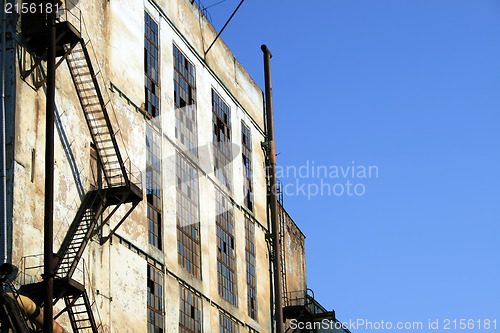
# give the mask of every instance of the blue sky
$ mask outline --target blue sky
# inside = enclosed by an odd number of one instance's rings
[[[340,321],[363,318],[373,321],[420,321],[453,319],[498,319],[496,331],[500,331],[500,3],[496,0],[382,0],[283,1],[246,0],[221,37],[259,85],[263,87],[262,43],[266,43],[273,54],[272,62],[276,137],[279,166],[300,166],[308,162],[326,166],[373,165],[380,171],[377,179],[350,179],[355,183],[362,183],[367,192],[362,196],[319,195],[309,199],[303,195],[285,196],[285,207],[306,235],[308,284],[324,307],[335,310]],[[218,31],[240,1],[228,0],[209,9],[215,27]],[[300,179],[305,185],[319,183],[320,179]],[[346,179],[325,179],[330,182],[345,183]],[[205,7],[218,2],[203,0]],[[296,179],[286,178],[283,183],[294,183]]]

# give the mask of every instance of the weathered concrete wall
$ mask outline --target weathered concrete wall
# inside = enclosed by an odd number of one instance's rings
[[[234,56],[221,38],[216,42],[205,58],[205,52],[218,34],[215,30],[197,7],[188,0],[178,1],[159,0],[155,2],[163,11],[174,26],[189,42],[197,57],[205,60],[207,65],[220,79],[228,90],[255,121],[258,126],[262,129],[264,128],[263,111],[263,102],[260,89]]]
[[[305,253],[305,237],[298,227],[286,211],[280,205],[280,212],[284,217],[284,235],[285,251],[284,256],[286,272],[287,292],[305,291],[307,287]]]
[[[219,311],[223,309],[239,322],[241,332],[248,326],[260,332],[271,332],[269,261],[266,239],[266,193],[264,159],[260,144],[263,140],[263,98],[260,90],[220,39],[204,60],[204,50],[217,34],[196,7],[186,0],[145,3],[129,0],[95,0],[81,2],[80,6],[86,25],[84,37],[89,35],[105,80],[102,91],[110,94],[117,121],[114,125],[123,137],[122,151],[143,173],[146,167],[144,99],[144,10],[148,11],[160,26],[160,97],[162,148],[162,251],[149,244],[145,202],[141,203],[119,229],[116,237],[102,246],[95,240],[88,245],[75,276],[84,278],[99,311],[99,318],[107,332],[146,332],[147,322],[146,302],[147,290],[147,262],[154,262],[163,270],[164,278],[165,332],[178,332],[179,284],[186,284],[203,295],[203,327],[205,332],[219,331]],[[13,263],[20,264],[24,257],[43,253],[43,225],[45,121],[45,95],[43,89],[35,91],[18,77],[16,84],[13,216],[14,224]],[[175,153],[184,153],[175,137],[175,114],[173,96],[173,43],[181,50],[196,68],[197,131],[199,155],[185,154],[199,172],[199,204],[201,251],[201,279],[196,279],[178,264],[176,216]],[[88,188],[90,175],[90,135],[67,66],[63,62],[57,73],[54,206],[55,251],[57,251]],[[215,188],[221,188],[234,202],[234,214],[238,305],[234,307],[219,296],[217,289],[217,253]],[[226,191],[213,172],[211,88],[216,90],[230,107],[234,159],[232,163],[233,191]],[[258,317],[254,320],[248,317],[245,249],[245,214],[256,222],[255,232]],[[254,206],[252,213],[244,207],[242,158],[241,153],[241,121],[251,128],[252,143]],[[69,328],[68,318],[62,316],[60,321]],[[113,216],[109,226],[115,226],[119,219]],[[41,272],[28,272],[38,279]],[[117,213],[118,217],[124,214],[122,207]],[[104,227],[105,235],[110,227]]]

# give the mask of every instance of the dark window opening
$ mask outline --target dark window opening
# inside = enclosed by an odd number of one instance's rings
[[[231,137],[230,112],[229,107],[217,93],[213,88],[212,91],[213,128],[214,161],[214,171],[218,179],[231,191],[231,181],[232,177],[231,164],[232,160]]]
[[[180,304],[179,327],[179,332],[184,333],[202,333],[202,302],[201,298],[191,291],[187,289],[180,285]]]
[[[196,113],[196,108],[195,91],[196,87],[195,80],[195,68],[187,59],[181,51],[175,45],[173,46],[174,66],[174,102],[176,118],[175,127],[175,136],[177,140],[190,151],[197,156]]]
[[[148,333],[163,333],[164,329],[164,317],[163,313],[164,309],[163,302],[163,284],[164,278],[163,273],[152,266],[148,264],[147,269],[147,300],[148,322]]]
[[[255,223],[249,219],[245,217],[245,238],[246,242],[245,247],[246,272],[247,288],[247,295],[248,315],[253,319],[257,319],[257,315],[256,286],[257,288],[255,269]]]
[[[159,58],[158,25],[145,11],[145,27],[144,50],[145,85],[145,111],[150,117],[154,118],[159,116]]]
[[[252,159],[251,152],[252,154],[251,135],[250,130],[242,121],[242,155],[243,171],[244,181],[243,185],[244,203],[248,209],[253,210],[253,200],[252,177]]]

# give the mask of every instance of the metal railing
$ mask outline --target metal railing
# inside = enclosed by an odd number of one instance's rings
[[[21,262],[19,266],[19,272],[17,277],[15,281],[17,285],[25,285],[34,283],[38,283],[44,281],[42,276],[44,269],[43,254],[37,254],[35,255],[31,255],[25,256],[21,258]],[[82,258],[73,276],[72,275],[72,280],[82,284],[85,288],[88,272],[86,269],[85,259]]]
[[[22,256],[18,276],[14,282],[16,287],[28,284],[42,282],[43,280],[42,275],[44,266],[43,263],[43,254],[38,254],[36,255]],[[90,291],[89,296],[90,306],[92,311],[96,316],[98,331],[103,333],[104,329],[102,323],[102,319],[99,312],[99,309],[95,295],[96,295],[95,289],[91,282],[89,270],[85,261],[82,257],[77,269],[72,277],[73,280],[83,285],[84,289]]]
[[[320,314],[328,312],[320,303],[316,301],[314,297],[314,292],[310,289],[305,290],[294,291],[284,294],[283,299],[283,307],[303,307],[307,309],[309,313],[314,314]]]
[[[67,22],[74,26],[79,32],[81,31],[82,27],[82,16],[81,12],[77,7],[73,7],[73,9],[68,9],[65,4],[64,6],[58,9],[57,14],[56,20],[59,22]],[[67,0],[66,2],[70,3],[71,1]]]
[[[90,306],[91,310],[95,315],[96,313],[96,322],[98,330],[98,332],[104,332],[104,327],[102,323],[102,318],[101,318],[95,295],[96,295],[96,290],[95,290],[93,285],[90,280],[90,276],[89,271],[86,267],[85,261],[83,261],[84,272],[88,273],[83,277],[89,280],[88,286],[90,292],[89,297]],[[85,286],[85,281],[84,284]]]

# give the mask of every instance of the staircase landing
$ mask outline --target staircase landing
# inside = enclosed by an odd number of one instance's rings
[[[36,55],[40,57],[44,60],[46,60],[47,54],[47,44],[48,28],[45,22],[38,22],[38,18],[32,19],[30,15],[26,17],[23,15],[22,27],[23,35],[27,40],[28,48],[34,51]],[[64,45],[77,43],[81,39],[81,35],[77,28],[67,21],[64,21],[56,23],[56,35],[58,39],[56,47],[56,56],[59,57],[64,56],[66,51],[63,46]]]
[[[70,278],[66,277],[64,278],[55,278],[53,285],[54,295],[54,299],[61,299],[66,296],[70,295],[73,296],[78,296],[82,294],[85,290],[84,286],[80,283]],[[19,289],[19,293],[30,298],[32,300],[37,304],[44,304],[44,282],[35,283],[24,285]]]

